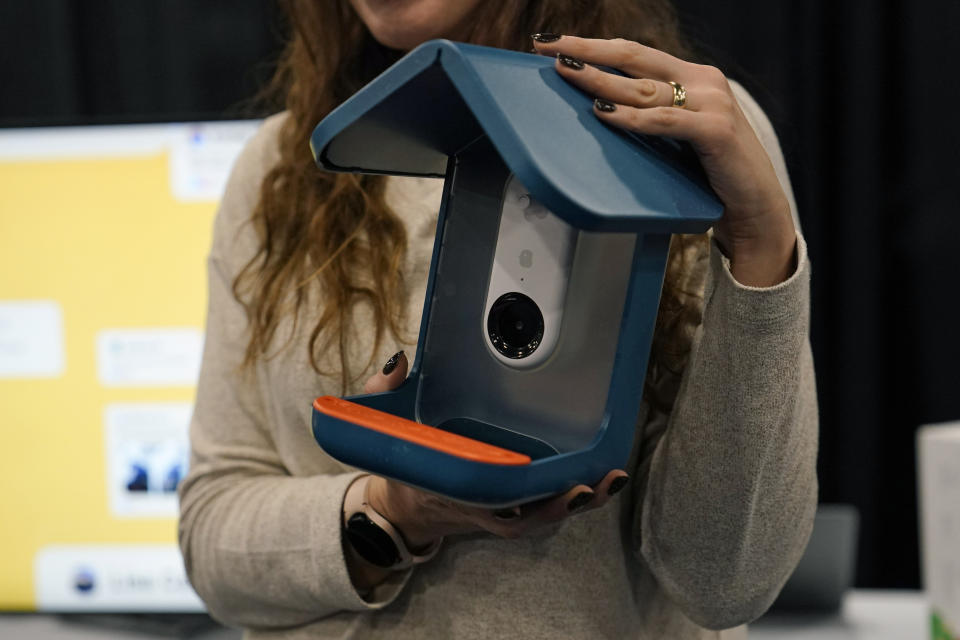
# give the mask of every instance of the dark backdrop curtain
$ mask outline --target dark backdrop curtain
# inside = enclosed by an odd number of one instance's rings
[[[857,584],[866,587],[914,587],[919,586],[914,437],[919,424],[960,418],[960,345],[954,330],[960,310],[956,243],[960,232],[960,124],[955,114],[960,90],[955,67],[960,48],[950,26],[960,23],[960,2],[915,1],[748,0],[733,4],[702,0],[677,0],[685,30],[709,58],[747,86],[769,113],[781,137],[790,166],[814,266],[813,335],[821,409],[820,500],[856,504],[863,516]],[[277,14],[270,0],[237,1],[142,0],[25,0],[0,3],[0,124],[12,125],[234,117],[247,113],[242,106],[267,75],[280,46]]]
[[[282,42],[276,6],[272,0],[81,0],[6,0],[0,4],[0,126],[27,124],[64,124],[97,122],[166,121],[205,118],[241,117],[247,114],[248,103],[269,76]]]
[[[742,78],[771,116],[785,146],[813,263],[813,337],[821,412],[821,451],[819,464],[822,502],[849,502],[859,506],[862,522],[857,582],[861,586],[910,587],[919,585],[919,567],[914,433],[919,424],[960,419],[960,342],[957,338],[960,213],[960,123],[952,112],[960,96],[956,67],[960,46],[950,26],[960,18],[960,2],[851,0],[836,2],[797,0],[775,3],[752,1],[733,6],[702,0],[677,0],[689,34],[735,77]]]

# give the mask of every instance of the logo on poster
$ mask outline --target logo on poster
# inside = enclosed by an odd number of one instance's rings
[[[96,585],[95,573],[90,569],[86,567],[82,567],[76,570],[74,578],[74,587],[77,592],[83,594],[88,594],[92,593]]]

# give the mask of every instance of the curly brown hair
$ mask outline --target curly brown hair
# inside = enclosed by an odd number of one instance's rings
[[[407,289],[400,269],[407,247],[404,224],[385,202],[385,176],[325,173],[316,169],[307,144],[313,126],[400,56],[376,42],[346,0],[283,0],[282,4],[292,32],[267,94],[281,98],[289,115],[282,127],[279,140],[280,160],[265,176],[252,220],[260,238],[259,250],[234,281],[234,294],[247,310],[251,330],[244,361],[247,366],[270,352],[281,315],[291,312],[298,320],[307,299],[308,285],[319,284],[322,295],[318,319],[309,336],[309,359],[317,373],[338,376],[344,392],[356,379],[348,367],[347,348],[350,342],[349,311],[359,301],[370,304],[376,328],[372,359],[388,333],[401,342]],[[627,38],[690,60],[692,53],[680,36],[676,16],[669,0],[530,0],[526,2],[481,2],[471,17],[467,42],[528,52],[531,33],[545,31],[601,38]],[[689,346],[688,327],[699,322],[698,290],[690,290],[684,278],[692,255],[702,255],[706,236],[676,236],[672,244],[651,356],[646,395],[653,404],[667,406],[673,399],[656,392],[649,382],[663,373],[677,373],[684,365]],[[340,371],[321,371],[319,357],[335,344],[340,352]]]

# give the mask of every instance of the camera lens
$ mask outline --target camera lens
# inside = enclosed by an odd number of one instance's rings
[[[542,340],[544,329],[544,323],[542,314],[536,303],[526,295],[516,292],[510,292],[499,297],[492,306],[488,316],[487,325],[489,339],[498,352],[509,358],[518,359],[525,358],[534,352]]]

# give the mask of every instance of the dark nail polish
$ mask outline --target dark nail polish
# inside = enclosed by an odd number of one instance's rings
[[[567,505],[568,511],[573,512],[585,506],[592,501],[594,496],[593,492],[584,491],[575,496]]]
[[[585,66],[584,62],[580,60],[573,57],[562,54],[557,54],[557,57],[561,64],[575,70],[582,70]]]
[[[550,43],[559,40],[562,36],[558,34],[543,32],[534,34],[530,37],[535,41],[543,43]]]
[[[503,520],[510,520],[515,519],[520,517],[520,513],[514,508],[502,508],[494,511],[494,517]]]
[[[629,478],[628,476],[619,476],[612,480],[608,488],[608,495],[612,496],[616,494],[622,490],[628,484]]]
[[[383,375],[388,375],[394,371],[400,360],[400,359],[404,352],[402,349],[395,354],[387,361],[382,370]]]
[[[608,112],[612,112],[616,110],[616,105],[609,101],[597,98],[595,101],[595,106],[599,111]]]

